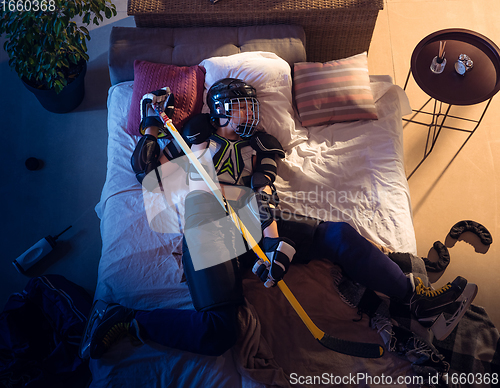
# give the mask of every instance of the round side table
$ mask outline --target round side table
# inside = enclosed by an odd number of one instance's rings
[[[408,177],[408,180],[420,166],[433,149],[442,128],[469,132],[469,135],[457,153],[457,155],[478,127],[488,108],[493,97],[500,89],[500,50],[496,44],[486,37],[476,32],[464,29],[446,29],[430,34],[417,44],[411,58],[411,66],[404,86],[405,90],[411,74],[417,84],[430,98],[420,110],[414,110],[415,114],[412,119],[404,119],[407,121],[428,126],[429,130],[423,159]],[[452,105],[473,105],[487,101],[479,120],[475,120],[454,116],[452,118],[475,123],[475,127],[471,130],[444,125]],[[446,63],[443,73],[437,74],[431,71],[430,66],[433,59],[438,54],[440,41],[446,41],[445,52]],[[473,68],[462,75],[456,72],[455,63],[458,59],[460,54],[466,54],[473,62]],[[419,122],[413,119],[420,113],[432,114],[431,124]],[[434,100],[434,108],[432,113],[423,110],[428,103]],[[442,103],[448,104],[446,111],[442,113]]]

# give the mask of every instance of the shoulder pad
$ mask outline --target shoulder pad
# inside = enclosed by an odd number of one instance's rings
[[[193,144],[200,144],[207,140],[214,131],[214,128],[211,123],[209,114],[197,114],[188,120],[182,129],[181,134],[184,139],[190,147]]]
[[[275,154],[281,158],[284,158],[286,155],[279,141],[273,136],[265,132],[257,132],[252,136],[250,140],[250,144],[255,151],[263,153]]]

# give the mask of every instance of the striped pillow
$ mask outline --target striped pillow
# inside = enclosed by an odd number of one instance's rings
[[[366,52],[348,58],[322,63],[304,62],[294,64],[294,91],[296,104],[302,125],[307,126],[323,125],[338,122],[377,119],[377,113],[370,84]]]

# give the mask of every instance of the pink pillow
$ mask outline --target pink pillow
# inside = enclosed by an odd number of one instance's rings
[[[361,120],[370,120],[377,119],[377,113],[370,84],[368,69],[367,56],[366,52],[348,58],[322,63],[295,63],[294,68],[294,96],[301,123],[305,127],[309,126],[324,125],[339,122]]]
[[[127,128],[127,133],[134,135],[140,136],[139,128],[140,124],[140,101],[143,95],[149,92],[157,90],[163,87],[168,86],[175,96],[175,110],[172,120],[174,125],[177,129],[181,129],[187,120],[193,115],[201,112],[203,104],[203,96],[205,72],[204,68],[199,66],[184,67],[140,61],[134,61],[134,82],[131,106],[129,112]]]

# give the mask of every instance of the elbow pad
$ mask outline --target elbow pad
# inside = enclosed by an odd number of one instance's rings
[[[144,179],[151,171],[156,170],[157,180],[161,183],[161,173],[159,168],[160,164],[159,160],[160,152],[160,148],[155,137],[151,135],[144,135],[139,141],[131,157],[131,166],[136,175],[137,180],[142,184]],[[155,187],[145,187],[149,190],[152,191]]]
[[[273,184],[276,179],[277,173],[277,164],[275,155],[263,155],[258,153],[257,156],[256,166],[255,170],[254,175],[263,175],[268,177],[269,182],[267,185],[271,186],[272,182]],[[260,178],[255,180],[257,181],[255,182],[263,180]],[[264,186],[259,186],[262,187]]]
[[[270,187],[277,177],[277,162],[278,158],[285,158],[285,153],[279,141],[273,136],[264,132],[259,132],[252,136],[250,143],[252,147],[256,150],[256,166],[254,174],[252,177],[252,188],[255,189],[269,185]],[[264,179],[263,176],[267,176],[268,180]]]
[[[273,136],[265,132],[256,132],[250,140],[250,144],[258,153],[262,153],[266,155],[275,155],[283,159],[286,155],[279,141]]]
[[[275,220],[274,211],[277,206],[279,201],[276,191],[273,191],[273,194],[268,194],[262,191],[256,191],[255,194],[256,201],[258,208],[254,211],[255,215],[259,218],[262,230],[264,230]]]
[[[264,187],[269,186],[272,188],[274,187],[273,183],[274,179],[269,178],[268,174],[264,174],[266,173],[259,171],[255,171],[251,178],[250,185],[250,186],[254,191],[258,190],[260,188]]]

